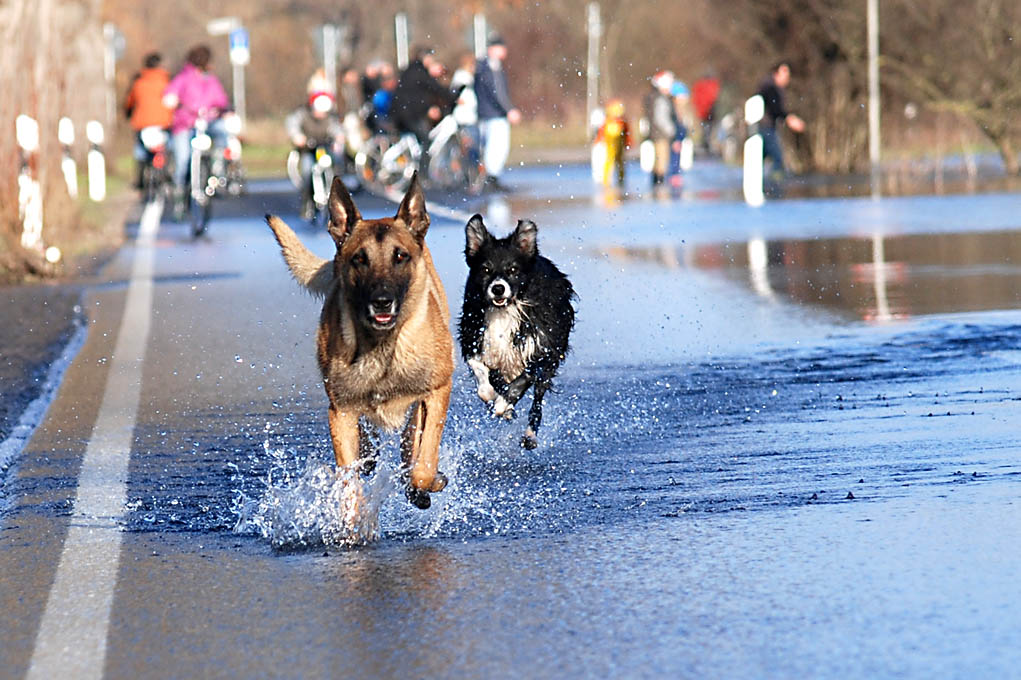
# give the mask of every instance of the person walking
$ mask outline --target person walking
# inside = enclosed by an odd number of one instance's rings
[[[716,121],[716,104],[720,94],[721,86],[720,80],[713,72],[708,72],[695,81],[692,87],[692,103],[696,119],[701,129],[700,140],[703,149],[707,154],[711,149],[711,143]]]
[[[790,82],[791,76],[790,63],[782,59],[774,65],[769,76],[760,86],[757,92],[764,100],[765,115],[760,125],[760,132],[763,142],[763,159],[771,159],[773,166],[773,172],[783,177],[786,172],[782,149],[776,129],[777,122],[784,122],[794,133],[802,133],[805,128],[805,123],[800,117],[788,112],[785,103],[785,91]]]
[[[141,141],[141,130],[147,127],[158,127],[165,130],[170,129],[173,113],[162,101],[163,93],[169,82],[169,73],[161,66],[162,58],[159,53],[154,52],[145,56],[142,70],[134,80],[126,96],[124,103],[124,110],[129,119],[129,123],[136,134],[134,157],[137,162],[136,188],[142,188],[143,169],[148,161],[148,153]]]
[[[686,123],[690,106],[690,92],[686,84],[679,80],[675,79],[671,87],[671,94],[674,112],[675,135],[671,144],[669,168],[668,173],[671,186],[679,189],[683,184],[682,167],[682,155],[685,141],[689,132]]]
[[[644,113],[648,128],[647,138],[653,143],[655,152],[651,180],[654,187],[663,183],[669,169],[671,148],[677,133],[677,122],[672,94],[674,75],[669,71],[659,71],[651,79],[651,88],[644,100]]]
[[[477,166],[480,159],[479,151],[480,141],[478,110],[478,102],[475,90],[475,76],[476,62],[474,56],[470,53],[462,55],[459,61],[459,66],[451,76],[451,88],[456,97],[456,102],[452,113],[460,128],[465,131],[471,141],[471,146],[469,150],[469,161]]]
[[[489,37],[486,57],[477,62],[475,74],[475,90],[484,163],[487,176],[487,185],[493,189],[503,189],[500,181],[510,150],[510,126],[521,122],[521,113],[511,102],[504,64],[508,50],[501,36],[494,34]]]

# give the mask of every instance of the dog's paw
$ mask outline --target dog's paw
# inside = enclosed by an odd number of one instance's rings
[[[494,388],[490,384],[480,385],[477,390],[477,394],[481,400],[487,403],[493,402],[497,398],[497,394]]]
[[[493,412],[495,416],[510,420],[515,417],[514,406],[503,397],[498,395],[497,396],[493,404]]]
[[[528,429],[522,438],[521,445],[524,449],[533,450],[537,448],[539,443],[535,433],[530,429]]]
[[[416,507],[423,510],[428,509],[431,505],[431,500],[430,493],[427,491],[418,489],[409,485],[405,490],[408,500]]]
[[[446,486],[448,482],[446,475],[441,472],[437,471],[430,489],[431,492],[439,492],[443,490]]]

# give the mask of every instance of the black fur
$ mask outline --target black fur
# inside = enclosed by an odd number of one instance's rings
[[[569,338],[575,319],[574,301],[576,296],[570,281],[550,260],[538,253],[536,224],[521,220],[511,235],[498,240],[489,233],[478,214],[467,223],[465,256],[469,269],[459,327],[459,336],[463,358],[467,361],[480,360],[489,367],[489,384],[510,408],[508,412],[497,414],[511,417],[514,406],[529,387],[534,387],[533,400],[529,415],[529,429],[521,445],[532,449],[538,444],[536,436],[542,417],[542,402],[561,363],[569,352]],[[521,356],[524,369],[518,375],[511,374],[494,359],[492,353],[486,354],[486,330],[500,314],[521,320],[509,341]],[[502,295],[495,298],[504,304],[494,303],[493,286]]]

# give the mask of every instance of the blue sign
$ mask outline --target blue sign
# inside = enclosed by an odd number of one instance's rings
[[[229,35],[230,53],[230,59],[233,64],[242,66],[248,64],[250,59],[249,42],[249,38],[247,30],[243,28],[237,28],[230,31]]]
[[[229,42],[231,50],[240,49],[248,50],[249,46],[249,36],[247,30],[244,28],[239,28],[232,30],[229,34]]]

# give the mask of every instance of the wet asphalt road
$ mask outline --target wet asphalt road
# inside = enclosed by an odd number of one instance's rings
[[[1021,259],[1015,195],[775,201],[756,211],[725,199],[734,179],[725,167],[705,166],[691,175],[681,196],[594,194],[582,169],[518,169],[508,177],[517,190],[508,198],[476,201],[429,195],[459,212],[483,211],[491,228],[509,230],[519,216],[539,223],[541,248],[570,275],[581,298],[573,350],[548,404],[540,449],[526,453],[515,446],[523,424],[492,423],[477,402],[466,368],[459,367],[440,464],[452,482],[424,514],[409,507],[383,471],[376,487],[381,540],[359,549],[328,545],[333,525],[325,403],[312,356],[318,304],[291,283],[261,216],[270,210],[297,224],[285,185],[264,183],[240,202],[219,204],[209,241],[189,242],[183,226],[164,222],[154,241],[151,317],[131,446],[121,538],[101,667],[106,677],[932,677],[1012,676],[1021,660],[1019,483],[1021,479]],[[87,329],[40,426],[2,479],[7,506],[0,518],[0,598],[5,614],[0,656],[4,676],[21,677],[29,667],[68,531],[78,476],[107,381],[138,248],[127,247],[79,301]],[[463,223],[438,210],[427,240],[454,305],[463,285]],[[368,217],[394,212],[393,204],[360,195],[357,202]],[[305,230],[301,237],[323,257],[331,253],[328,237]],[[44,346],[54,358],[74,332],[70,326]]]

